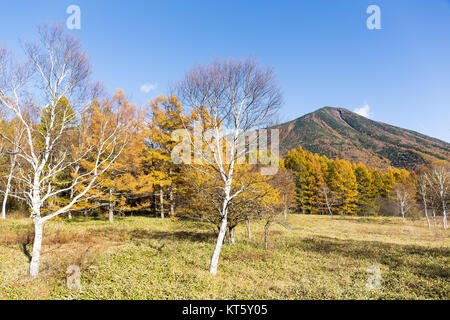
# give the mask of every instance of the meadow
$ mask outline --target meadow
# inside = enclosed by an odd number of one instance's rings
[[[33,281],[28,274],[33,233],[31,219],[10,219],[0,222],[0,299],[237,299],[450,299],[450,232],[441,228],[428,229],[424,220],[409,221],[404,225],[398,217],[363,217],[304,215],[289,215],[288,220],[291,230],[276,226],[271,229],[270,250],[264,250],[263,225],[259,222],[252,222],[252,238],[248,240],[244,224],[236,229],[236,245],[224,244],[217,276],[211,275],[208,270],[211,255],[216,239],[212,225],[200,222],[142,217],[118,217],[113,224],[102,218],[61,218],[49,221],[44,228],[43,252],[40,276]],[[66,267],[74,264],[80,266],[82,288],[79,292],[66,289]],[[366,270],[375,265],[381,269],[381,289],[369,289],[366,285],[370,275]]]

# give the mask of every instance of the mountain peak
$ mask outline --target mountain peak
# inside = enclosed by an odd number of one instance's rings
[[[276,126],[280,131],[280,148],[283,155],[292,149],[302,146],[305,150],[332,158],[338,157],[354,162],[362,162],[371,167],[376,167],[384,169],[390,166],[409,169],[413,169],[420,165],[429,163],[436,160],[445,160],[450,158],[450,144],[421,134],[413,131],[400,128],[372,120],[344,108],[326,106],[292,121]]]

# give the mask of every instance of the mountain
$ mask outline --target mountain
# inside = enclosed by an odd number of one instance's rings
[[[301,145],[305,150],[332,158],[337,157],[355,162],[361,162],[371,167],[386,168],[390,166],[408,169],[413,169],[420,165],[429,163],[436,160],[450,160],[450,144],[446,142],[409,130],[371,120],[343,108],[324,107],[314,112],[289,122],[273,127],[280,129],[280,151],[282,155]]]

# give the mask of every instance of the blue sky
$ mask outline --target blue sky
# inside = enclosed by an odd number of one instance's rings
[[[417,131],[450,142],[450,0],[371,1],[359,0],[323,1],[319,0],[297,1],[232,0],[222,1],[168,1],[126,1],[44,0],[40,1],[17,0],[8,2],[0,13],[0,46],[18,49],[18,39],[31,40],[36,38],[36,25],[47,22],[65,22],[68,16],[65,9],[73,3],[81,8],[81,30],[70,31],[79,36],[93,64],[93,79],[103,81],[110,92],[122,87],[136,105],[140,105],[159,94],[166,93],[169,83],[178,79],[195,64],[206,63],[218,58],[254,56],[261,64],[274,67],[285,99],[280,118],[287,121],[324,106],[344,107],[353,110],[368,107],[370,118]],[[366,26],[367,7],[374,4],[381,8],[381,30],[368,30]],[[146,90],[141,90],[142,85],[147,85]]]

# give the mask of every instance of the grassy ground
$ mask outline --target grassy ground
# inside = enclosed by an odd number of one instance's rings
[[[141,217],[131,217],[120,219],[113,223],[102,220],[83,219],[50,221],[44,228],[44,243],[40,278],[32,281],[27,276],[32,233],[29,219],[0,221],[0,298],[7,299],[431,299],[450,299],[450,233],[441,229],[428,230],[424,221],[409,222],[404,226],[398,218],[329,217],[325,216],[291,215],[289,221],[294,230],[273,227],[271,234],[271,250],[263,250],[263,231],[261,223],[253,223],[253,238],[248,241],[243,225],[236,232],[237,244],[224,246],[217,276],[211,276],[208,272],[209,261],[215,241],[211,226],[203,223],[164,220]],[[65,269],[73,263],[82,268],[82,291],[72,292],[65,288]],[[381,290],[370,290],[365,286],[370,275],[366,269],[375,264],[381,269]]]

